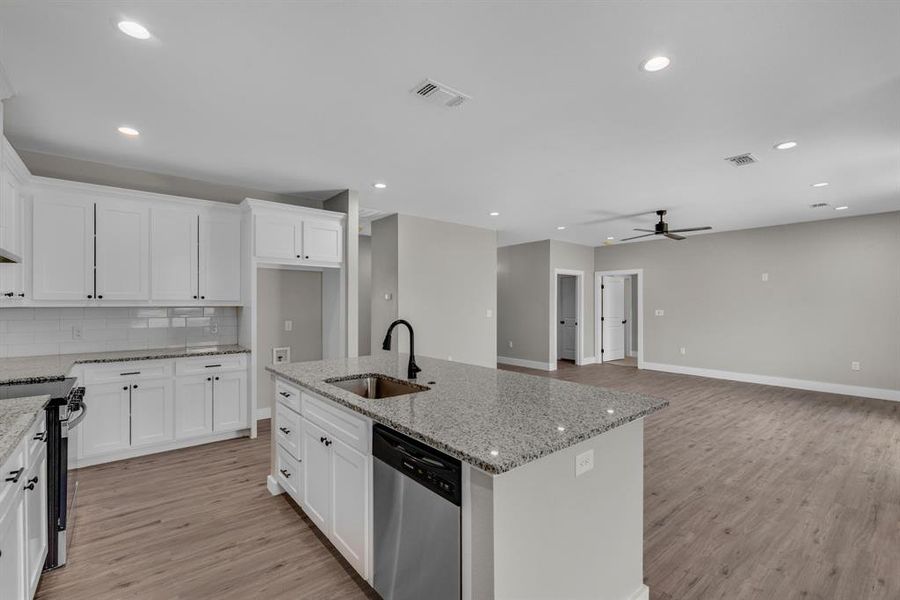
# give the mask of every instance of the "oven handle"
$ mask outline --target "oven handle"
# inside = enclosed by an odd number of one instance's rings
[[[87,405],[85,401],[81,400],[78,405],[79,412],[74,419],[71,417],[68,418],[67,423],[68,429],[71,429],[75,427],[85,418],[87,411]]]

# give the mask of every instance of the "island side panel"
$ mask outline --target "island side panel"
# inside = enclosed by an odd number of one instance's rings
[[[638,420],[493,478],[494,586],[496,600],[529,599],[578,599],[629,600],[648,597],[642,578],[643,524],[643,420]],[[594,468],[579,477],[575,475],[576,456],[593,449]]]
[[[462,528],[462,600],[477,600],[494,597],[493,578],[494,574],[493,557],[493,477],[478,469],[463,463],[462,492],[463,496],[461,524]]]

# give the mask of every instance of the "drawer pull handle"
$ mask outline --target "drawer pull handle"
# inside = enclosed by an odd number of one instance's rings
[[[290,430],[284,427],[279,427],[279,430],[286,435],[290,434]]]
[[[281,391],[278,393],[283,397],[287,398],[292,396],[292,394],[287,392]]]
[[[21,475],[24,471],[24,466],[16,471],[9,471],[10,476],[5,479],[5,481],[13,483],[17,483]]]
[[[36,485],[38,481],[38,477],[36,476],[28,480],[27,485],[23,486],[25,490],[34,490],[35,486]]]
[[[215,368],[220,367],[223,365],[221,364],[212,364],[210,365],[205,365],[205,368]]]
[[[47,433],[46,431],[40,433],[33,436],[33,440],[38,441],[42,441],[40,442],[46,441]]]
[[[280,469],[281,474],[286,478],[289,478],[291,475],[288,471],[284,469]]]
[[[120,376],[126,376],[139,375],[142,373],[139,371],[135,371],[131,372],[128,372],[120,373]]]

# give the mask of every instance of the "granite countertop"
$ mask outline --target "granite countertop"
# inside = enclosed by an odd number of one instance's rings
[[[502,473],[653,413],[667,406],[669,401],[638,394],[584,385],[548,378],[422,357],[416,360],[421,369],[416,383],[428,386],[431,390],[385,399],[366,399],[323,381],[327,379],[375,373],[405,380],[408,355],[379,351],[371,356],[266,366],[268,371],[299,385],[492,474]]]
[[[8,358],[0,359],[0,384],[40,382],[64,378],[74,364],[80,364],[176,358],[210,355],[250,353],[249,349],[239,345],[223,345],[217,346],[166,348],[53,355]]]
[[[38,416],[42,414],[45,406],[50,399],[49,395],[0,400],[0,464],[6,461]]]

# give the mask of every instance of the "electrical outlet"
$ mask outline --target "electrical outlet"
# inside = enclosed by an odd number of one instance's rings
[[[851,370],[855,371],[859,371],[861,367],[859,361],[852,361],[851,364]]]
[[[655,312],[655,316],[660,317],[660,316],[664,316],[664,310],[662,309],[656,309]]]
[[[72,340],[83,340],[83,329],[81,325],[77,325],[72,327]]]
[[[594,451],[592,449],[575,456],[575,476],[577,477],[593,469],[594,465]]]
[[[285,320],[284,323],[284,331],[288,332],[292,331],[293,325],[293,321],[291,320]]]
[[[513,341],[511,340],[508,341],[508,346],[509,348],[513,348]]]
[[[487,309],[486,312],[486,318],[492,318],[493,316],[493,310],[491,309]]]
[[[392,294],[390,293],[385,293],[384,296],[384,300],[386,301],[390,301],[392,298]]]
[[[218,325],[217,321],[213,320],[212,322],[211,320],[209,327],[208,327],[210,335],[211,334],[218,334]]]
[[[762,273],[761,278],[761,279],[763,282],[767,282],[769,279],[769,274],[767,273]]]
[[[686,355],[686,349],[685,347],[681,347],[680,350],[680,354],[682,355]]]

